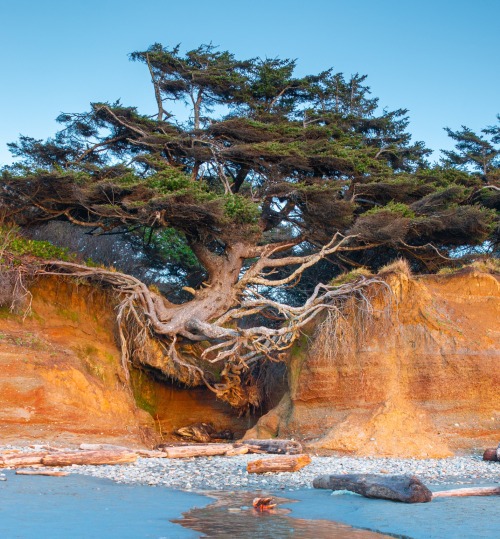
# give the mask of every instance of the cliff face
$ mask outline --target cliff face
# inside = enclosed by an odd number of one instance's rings
[[[108,295],[94,287],[73,284],[57,278],[42,278],[32,288],[32,312],[29,316],[13,315],[5,306],[0,311],[0,438],[4,443],[10,441],[60,441],[73,442],[96,440],[117,443],[140,443],[153,432],[151,419],[137,408],[126,381],[113,335],[113,306]]]
[[[248,437],[294,436],[305,441],[312,447],[362,455],[386,455],[412,457],[441,457],[457,452],[499,444],[500,434],[500,284],[498,278],[489,274],[471,271],[451,276],[428,276],[414,280],[401,272],[384,277],[389,289],[378,287],[371,292],[371,312],[364,303],[346,306],[345,317],[336,326],[327,318],[317,330],[310,346],[305,339],[295,350],[289,366],[289,391],[278,406],[260,419],[256,427],[247,433]]]
[[[146,373],[132,370],[131,384],[127,381],[116,342],[115,302],[110,294],[94,286],[79,284],[54,277],[46,277],[38,280],[30,290],[32,301],[30,315],[12,315],[7,307],[0,308],[0,443],[19,442],[42,442],[59,441],[63,443],[102,442],[121,444],[150,444],[171,437],[172,431],[196,422],[212,422],[217,430],[229,429],[241,435],[255,422],[236,418],[228,405],[217,400],[212,393],[201,388],[182,389],[155,382]]]
[[[493,275],[471,271],[451,276],[430,276],[413,279],[401,272],[384,276],[385,286],[375,286],[368,294],[369,303],[350,303],[337,323],[327,317],[315,329],[313,338],[305,338],[295,347],[288,367],[289,389],[278,406],[262,417],[246,437],[296,437],[317,450],[326,449],[361,455],[435,457],[497,445],[500,438],[500,281]],[[152,382],[143,372],[132,375],[135,399],[125,377],[115,339],[114,303],[108,294],[91,286],[77,285],[54,278],[43,278],[31,290],[33,296],[31,316],[13,315],[5,308],[0,308],[0,439],[3,443],[53,441],[69,442],[100,441],[131,444],[153,439],[154,427],[152,417],[136,406],[149,410],[166,439],[173,430],[195,422],[212,421],[217,430],[229,429],[241,435],[252,423],[234,417],[229,407],[201,388],[181,389]]]

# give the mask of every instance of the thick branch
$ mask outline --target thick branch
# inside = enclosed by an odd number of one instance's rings
[[[334,253],[340,249],[355,236],[343,236],[339,233],[336,233],[332,240],[318,252],[314,254],[306,256],[292,256],[280,258],[269,258],[278,251],[271,247],[268,252],[263,251],[261,258],[249,269],[239,283],[240,287],[254,284],[268,286],[278,286],[290,283],[296,279],[308,268],[314,265],[322,259],[329,255]],[[262,273],[269,268],[280,268],[295,265],[300,266],[289,275],[281,279],[272,280],[267,278],[270,273]]]

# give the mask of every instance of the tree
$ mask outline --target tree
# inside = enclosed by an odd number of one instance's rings
[[[462,126],[462,129],[458,131],[453,131],[449,128],[444,128],[449,136],[456,142],[455,149],[450,151],[444,150],[441,152],[445,155],[444,164],[465,169],[469,167],[473,170],[479,171],[486,182],[500,179],[500,115],[497,115],[498,125],[494,126],[489,126],[481,130],[479,135],[466,126]]]
[[[378,113],[377,100],[371,98],[363,76],[345,77],[330,70],[317,75],[295,77],[295,61],[276,59],[238,60],[208,44],[182,55],[178,46],[170,49],[155,44],[146,51],[132,53],[132,59],[146,64],[151,76],[158,112],[150,117],[117,102],[93,103],[89,112],[59,116],[63,128],[54,138],[44,142],[24,136],[10,148],[22,161],[3,171],[0,198],[3,212],[23,227],[43,220],[66,220],[78,226],[107,233],[124,232],[154,238],[168,229],[191,251],[205,271],[205,281],[189,289],[191,300],[174,304],[131,275],[62,261],[47,262],[39,271],[68,274],[112,285],[121,299],[118,315],[124,363],[131,359],[188,383],[203,383],[239,409],[259,402],[259,389],[253,376],[264,360],[279,361],[311,320],[326,309],[336,311],[347,296],[363,297],[367,279],[336,287],[318,281],[311,268],[326,260],[334,271],[366,265],[374,270],[397,256],[409,257],[416,269],[436,269],[457,246],[479,245],[492,233],[497,217],[493,209],[484,207],[474,196],[482,182],[468,173],[428,167],[424,159],[429,152],[421,142],[411,143],[405,109]],[[171,99],[183,99],[190,112],[188,122],[179,121],[164,106]],[[307,277],[306,298],[300,305],[283,292]]]

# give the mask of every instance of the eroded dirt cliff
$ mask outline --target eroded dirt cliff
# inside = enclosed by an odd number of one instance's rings
[[[7,307],[0,308],[0,443],[57,441],[63,443],[99,442],[150,445],[165,438],[170,439],[173,430],[193,423],[210,420],[219,431],[228,428],[241,435],[254,423],[233,417],[229,405],[219,402],[209,391],[198,389],[182,389],[157,383],[144,373],[132,371],[132,385],[127,382],[116,341],[115,303],[111,295],[96,287],[53,277],[45,277],[39,279],[30,289],[32,296],[31,313],[12,314]]]
[[[497,445],[500,435],[500,284],[498,276],[469,269],[455,275],[413,278],[402,272],[383,275],[384,285],[376,285],[368,295],[369,303],[351,302],[337,321],[326,317],[294,347],[288,367],[288,390],[279,405],[259,420],[258,424],[247,432],[247,437],[295,437],[304,441],[314,450],[331,450],[350,454],[416,457],[438,457]],[[172,439],[173,430],[196,422],[211,421],[218,430],[229,429],[241,436],[254,420],[236,418],[231,409],[203,388],[184,389],[152,381],[144,372],[132,371],[132,387],[127,383],[116,341],[113,297],[97,288],[45,276],[34,284],[31,315],[14,315],[5,307],[0,310],[0,440],[4,442],[71,442],[94,441],[134,444],[151,443],[154,438]]]
[[[37,281],[31,289],[32,298],[31,313],[11,314],[7,306],[0,309],[0,438],[3,443],[25,441],[55,441],[76,442],[90,440],[113,442],[143,443],[152,431],[152,422],[145,412],[138,410],[126,382],[113,334],[113,306],[107,294],[93,287],[73,284],[54,278],[44,278]]]
[[[312,340],[304,338],[294,351],[289,367],[289,391],[278,406],[261,418],[255,428],[248,432],[247,437],[293,436],[306,441],[311,447],[361,455],[379,455],[413,457],[441,457],[465,450],[497,445],[500,438],[500,286],[498,276],[465,269],[457,275],[413,278],[402,272],[385,275],[384,279],[388,286],[380,286],[370,294],[371,310],[363,303],[347,306],[343,318],[336,324],[328,318],[317,328]]]

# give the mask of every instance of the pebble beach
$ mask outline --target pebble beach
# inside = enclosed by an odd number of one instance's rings
[[[248,474],[246,470],[247,463],[256,459],[273,457],[273,455],[247,454],[229,457],[202,457],[178,459],[160,458],[139,458],[135,463],[123,465],[102,465],[98,466],[80,465],[52,469],[102,478],[125,484],[140,484],[188,491],[217,490],[247,490],[286,491],[312,488],[312,482],[315,477],[325,474],[369,473],[395,475],[406,474],[415,475],[425,483],[432,485],[500,483],[500,462],[483,461],[480,456],[464,456],[441,459],[405,459],[366,457],[329,456],[312,456],[312,463],[297,472],[283,473]],[[0,451],[17,449],[23,452],[30,452],[36,449],[26,447],[2,446]]]

